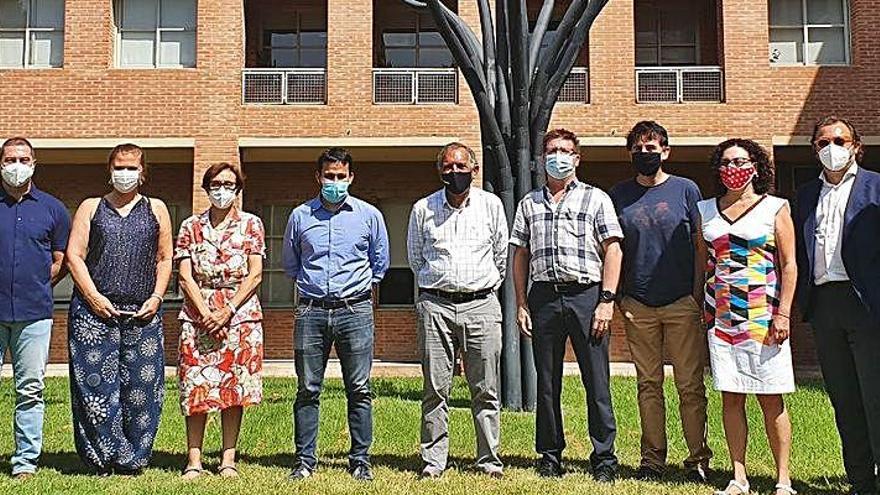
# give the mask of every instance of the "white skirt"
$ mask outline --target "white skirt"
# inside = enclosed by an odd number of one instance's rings
[[[795,392],[795,386],[790,344],[788,340],[779,345],[768,346],[753,340],[748,340],[734,345],[719,338],[710,330],[708,334],[711,367],[715,389],[719,391],[746,394],[782,394]]]

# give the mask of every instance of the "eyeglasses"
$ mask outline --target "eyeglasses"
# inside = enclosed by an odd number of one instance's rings
[[[833,142],[835,144],[839,146],[845,146],[852,143],[854,140],[841,137],[836,137],[832,139],[824,138],[819,139],[815,142],[815,146],[819,149],[823,149],[824,148]]]
[[[231,191],[235,191],[237,188],[237,183],[229,181],[217,182],[211,181],[208,188],[211,191],[217,191],[221,189],[225,189]]]

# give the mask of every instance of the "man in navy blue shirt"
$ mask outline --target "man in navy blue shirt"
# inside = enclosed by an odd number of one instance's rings
[[[317,162],[316,180],[321,189],[318,196],[294,209],[289,218],[282,247],[282,261],[287,275],[294,280],[299,299],[296,311],[294,353],[298,387],[294,410],[296,454],[291,480],[307,479],[317,467],[316,446],[319,422],[319,397],[329,354],[333,344],[339,358],[347,396],[350,437],[349,470],[354,479],[365,481],[372,480],[368,451],[372,440],[372,410],[369,378],[372,363],[374,322],[371,295],[373,286],[382,280],[389,265],[388,236],[383,217],[377,208],[348,194],[348,189],[354,178],[351,153],[341,148],[332,148],[322,153]]]
[[[690,180],[665,173],[662,164],[670,155],[667,130],[653,121],[644,121],[636,124],[627,137],[627,145],[637,177],[616,185],[610,194],[624,232],[623,250],[624,256],[620,308],[623,314],[628,343],[637,372],[639,408],[642,427],[640,479],[659,480],[666,466],[667,447],[665,409],[663,390],[664,372],[664,348],[673,365],[675,382],[680,400],[680,414],[689,456],[684,462],[690,481],[705,482],[707,467],[712,454],[706,443],[706,397],[703,376],[707,350],[706,336],[701,324],[701,311],[697,301],[702,302],[702,268],[695,270],[695,251],[705,249],[700,232],[700,221],[697,204],[701,197],[698,187]]]
[[[51,333],[53,304],[52,286],[64,276],[62,264],[70,229],[70,217],[60,200],[35,188],[31,179],[35,168],[34,149],[25,138],[11,138],[4,142],[0,151],[0,171],[2,175],[2,188],[0,192],[0,365],[7,349],[11,355],[16,393],[14,424],[16,450],[10,461],[14,478],[25,478],[34,475],[41,450],[44,411],[43,388]]]

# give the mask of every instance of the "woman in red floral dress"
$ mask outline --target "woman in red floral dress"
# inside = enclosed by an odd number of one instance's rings
[[[179,315],[181,326],[178,373],[182,414],[186,417],[188,461],[183,473],[184,478],[191,479],[202,474],[201,453],[207,414],[212,411],[221,411],[223,438],[223,451],[218,473],[223,476],[238,476],[235,466],[236,447],[244,406],[258,404],[262,398],[262,380],[261,375],[263,352],[262,310],[256,294],[261,278],[263,259],[265,254],[263,225],[259,217],[240,211],[235,205],[235,199],[243,186],[243,177],[239,167],[226,163],[219,163],[206,170],[202,183],[212,205],[206,212],[188,218],[181,226],[175,257],[179,262],[180,282],[186,299]]]

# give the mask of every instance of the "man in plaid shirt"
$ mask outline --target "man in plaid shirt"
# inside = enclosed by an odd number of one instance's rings
[[[622,252],[620,245],[623,234],[610,198],[604,191],[577,180],[575,172],[580,160],[579,142],[575,134],[562,128],[547,132],[543,140],[543,161],[547,174],[547,185],[528,194],[519,204],[510,241],[516,247],[513,270],[517,302],[517,321],[522,333],[533,338],[533,351],[537,372],[536,450],[542,457],[538,466],[539,476],[558,477],[562,475],[562,452],[565,447],[560,400],[565,342],[570,338],[580,369],[587,396],[589,434],[594,449],[590,457],[594,478],[601,482],[614,482],[618,462],[614,450],[616,426],[610,395],[608,345],[614,299],[621,268]],[[527,284],[530,279],[532,283],[527,297]]]
[[[501,341],[501,308],[495,292],[504,278],[508,251],[508,230],[502,204],[498,196],[470,186],[479,171],[474,152],[463,143],[449,143],[438,153],[437,168],[445,187],[416,202],[410,217],[407,242],[409,263],[421,292],[417,303],[418,321],[418,340],[424,379],[421,434],[422,478],[438,478],[446,468],[448,453],[448,396],[450,392],[455,351],[461,352],[464,370],[471,392],[473,413],[477,439],[477,467],[488,475],[501,478],[503,466],[498,456],[500,429],[500,409],[499,388]]]

